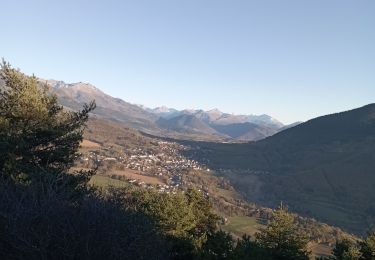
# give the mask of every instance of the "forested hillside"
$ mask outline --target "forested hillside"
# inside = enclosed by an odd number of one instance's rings
[[[375,173],[375,103],[349,111],[317,118],[288,129],[268,138],[254,143],[238,144],[195,143],[196,149],[191,153],[211,167],[220,171],[235,184],[237,188],[247,195],[248,199],[270,206],[275,206],[282,201],[286,202],[294,210],[304,215],[310,216],[359,234],[364,234],[375,225]]]

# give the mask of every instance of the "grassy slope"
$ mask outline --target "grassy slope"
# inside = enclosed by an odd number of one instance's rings
[[[260,219],[254,218],[256,217],[240,216],[236,216],[232,217],[228,217],[228,223],[225,225],[221,225],[221,229],[227,232],[229,232],[233,234],[237,237],[241,237],[245,234],[249,235],[254,236],[255,233],[258,232],[260,227],[264,226],[264,221]]]

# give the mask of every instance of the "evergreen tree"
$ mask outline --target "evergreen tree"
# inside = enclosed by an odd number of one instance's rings
[[[360,259],[367,260],[375,260],[375,231],[372,231],[365,240],[360,242],[360,249],[362,256],[362,258]]]
[[[361,255],[360,251],[358,247],[351,247],[347,250],[349,251],[344,252],[343,256],[343,260],[360,260],[361,256]]]
[[[234,252],[233,257],[234,259],[243,260],[251,259],[258,260],[256,259],[268,260],[272,260],[272,259],[267,249],[261,247],[257,242],[252,240],[250,236],[245,235],[241,238],[243,239],[238,239]]]
[[[0,70],[0,79],[3,83],[0,87],[0,177],[4,180],[11,180],[23,183],[29,183],[52,177],[56,185],[68,181],[70,186],[76,187],[85,183],[90,172],[79,172],[74,177],[66,174],[71,167],[78,154],[78,149],[81,141],[85,123],[88,119],[88,113],[96,107],[94,102],[84,106],[83,110],[78,112],[66,111],[57,102],[57,97],[49,94],[47,84],[41,84],[35,76],[26,76],[3,61]]]
[[[202,251],[201,256],[202,259],[213,259],[217,260],[224,259],[234,259],[233,250],[234,252],[234,243],[233,239],[230,234],[220,230],[214,233],[208,234],[207,240],[202,247]]]
[[[331,257],[331,259],[340,260],[356,260],[360,259],[360,252],[358,247],[356,243],[355,242],[348,239],[344,239],[340,241],[337,241],[334,249],[333,250],[333,257]]]
[[[189,190],[185,193],[179,192],[175,194],[159,193],[153,190],[148,190],[133,186],[129,186],[117,191],[121,196],[124,207],[133,211],[145,214],[154,220],[157,228],[161,233],[165,235],[169,243],[172,253],[171,258],[176,259],[192,259],[196,257],[208,236],[212,235],[216,232],[218,216],[212,212],[212,208],[208,199],[204,197],[201,193],[194,189]]]
[[[211,234],[217,230],[217,224],[220,218],[212,212],[212,206],[209,200],[203,196],[201,192],[200,192],[195,189],[190,189],[185,193],[187,198],[187,202],[194,216],[194,223],[195,221],[194,228],[189,232],[194,238],[196,247],[201,247],[207,236],[207,234]]]
[[[270,252],[272,259],[287,260],[302,260],[309,259],[309,253],[307,249],[308,239],[303,233],[297,226],[294,220],[294,216],[288,212],[285,208],[281,207],[276,211],[274,212],[272,218],[266,227],[256,234],[256,240],[260,246],[266,249]]]

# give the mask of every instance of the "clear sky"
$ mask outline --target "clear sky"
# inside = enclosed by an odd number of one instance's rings
[[[375,0],[297,0],[293,1],[283,0],[242,0],[136,0],[132,1],[56,0],[35,1],[29,0],[0,0],[0,56],[28,74],[33,73],[42,78],[62,80],[69,82],[89,82],[111,95],[127,101],[152,107],[164,105],[180,109],[187,108],[219,109],[226,112],[240,114],[268,114],[286,123],[308,119],[324,114],[346,110],[375,102]]]

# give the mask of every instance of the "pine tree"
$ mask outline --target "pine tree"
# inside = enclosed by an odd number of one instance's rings
[[[260,259],[265,260],[272,260],[272,259],[268,249],[263,248],[255,241],[249,236],[247,235],[243,235],[242,239],[238,239],[234,252],[233,257],[233,259],[244,260],[248,260],[252,259],[256,260]]]
[[[357,242],[347,239],[342,239],[344,240],[337,241],[334,249],[333,250],[333,256],[327,259],[344,260],[357,260],[362,259],[360,249]]]
[[[256,240],[259,244],[259,245],[271,253],[272,259],[287,260],[302,260],[309,259],[309,254],[307,247],[308,239],[303,233],[297,226],[294,220],[294,216],[287,211],[287,209],[281,207],[274,212],[272,218],[266,227],[256,234]]]
[[[367,260],[375,260],[375,231],[372,231],[365,240],[360,242],[360,250],[362,254],[362,258],[360,259]]]
[[[85,123],[88,119],[88,114],[96,107],[94,102],[84,106],[83,110],[78,112],[66,111],[57,102],[57,97],[49,94],[47,84],[41,84],[35,76],[27,76],[12,67],[3,60],[0,70],[0,177],[4,180],[25,184],[52,177],[54,182],[58,184],[69,179],[70,186],[78,186],[86,181],[89,172],[79,172],[73,178],[71,174],[66,174],[73,164],[78,154],[78,150],[82,137]]]
[[[233,239],[230,234],[220,230],[220,231],[213,233],[209,234],[207,238],[207,240],[204,244],[202,248],[201,259],[213,259],[217,260],[222,259],[234,259],[233,250],[234,252],[234,243]]]

